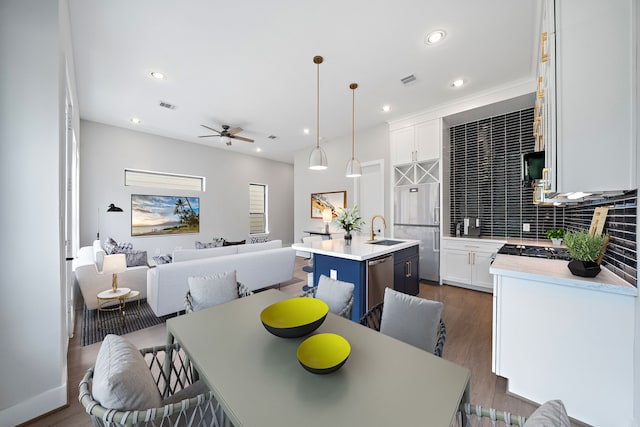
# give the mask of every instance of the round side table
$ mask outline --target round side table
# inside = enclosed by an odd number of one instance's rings
[[[117,288],[115,292],[111,289],[105,290],[97,294],[97,298],[98,302],[97,307],[97,314],[98,328],[105,330],[106,329],[111,329],[105,325],[107,319],[103,319],[104,315],[100,313],[114,312],[118,312],[119,323],[119,327],[124,327],[125,322],[124,315],[124,305],[128,296],[131,292],[131,288]]]

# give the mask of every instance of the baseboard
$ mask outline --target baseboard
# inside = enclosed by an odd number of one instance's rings
[[[47,413],[67,405],[67,383],[53,389],[48,390],[36,396],[0,411],[0,426],[14,426],[29,421]]]

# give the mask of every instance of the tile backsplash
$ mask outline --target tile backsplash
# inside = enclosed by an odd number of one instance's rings
[[[479,217],[481,222],[481,236],[504,238],[540,239],[547,241],[545,233],[549,228],[579,229],[589,228],[594,210],[599,206],[607,206],[609,209],[604,231],[610,234],[610,240],[603,262],[604,266],[631,284],[637,287],[636,237],[637,191],[633,190],[617,197],[561,207],[538,206],[533,204],[533,189],[522,181],[522,155],[534,151],[535,140],[532,134],[532,126],[534,110],[531,108],[454,126],[449,129],[450,137],[450,235],[455,235],[456,223],[467,217]],[[522,231],[525,224],[529,226],[529,231]]]

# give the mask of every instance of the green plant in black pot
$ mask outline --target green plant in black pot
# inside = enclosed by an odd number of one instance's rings
[[[595,277],[600,271],[600,265],[596,262],[605,249],[606,235],[590,235],[588,231],[584,230],[578,231],[570,231],[564,234],[564,240],[572,259],[567,266],[574,275],[585,277]]]
[[[551,239],[554,245],[560,245],[564,236],[565,233],[563,229],[548,229],[545,234],[548,239]]]

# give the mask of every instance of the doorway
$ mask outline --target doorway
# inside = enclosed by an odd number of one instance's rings
[[[385,210],[384,159],[374,161],[362,163],[362,176],[354,180],[354,202],[358,205],[361,216],[365,222],[363,229],[360,234],[367,237],[371,225],[370,222],[372,217],[377,214],[384,215]],[[387,235],[390,230],[382,230],[382,222],[376,222],[376,234],[381,235]],[[391,225],[387,223],[387,228]]]

